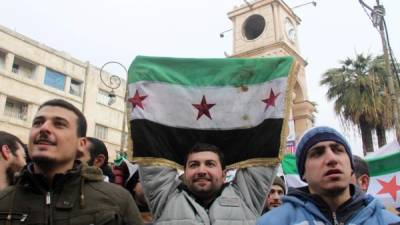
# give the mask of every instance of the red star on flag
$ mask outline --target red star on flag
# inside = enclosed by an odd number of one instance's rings
[[[138,90],[136,90],[135,95],[133,97],[128,99],[128,100],[132,105],[132,110],[137,106],[143,109],[144,109],[142,102],[143,100],[147,98],[147,95],[141,96],[139,94]]]
[[[382,180],[378,179],[376,180],[381,184],[382,188],[377,194],[389,193],[394,200],[395,202],[397,199],[397,191],[399,191],[400,190],[400,186],[398,185],[397,184],[396,178],[397,178],[395,174],[388,183]]]
[[[212,119],[210,114],[209,109],[210,109],[216,104],[207,104],[204,94],[203,96],[200,104],[192,104],[198,111],[197,121],[202,115],[206,115],[209,119]]]
[[[276,96],[271,88],[271,90],[269,96],[269,97],[263,100],[261,100],[265,103],[266,103],[265,111],[267,110],[269,106],[271,106],[275,107],[275,102],[277,98],[280,94],[281,93],[277,93]]]

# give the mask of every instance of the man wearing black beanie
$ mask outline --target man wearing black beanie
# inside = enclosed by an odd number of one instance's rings
[[[400,218],[384,209],[382,204],[371,196],[367,195],[351,184],[354,167],[351,149],[344,137],[334,129],[329,127],[315,127],[305,132],[297,145],[296,154],[296,162],[298,171],[302,180],[308,183],[308,186],[294,189],[289,189],[289,193],[283,197],[283,202],[282,206],[271,210],[258,220],[257,225],[276,224],[324,224],[331,225],[346,224],[369,225],[384,225],[397,224],[400,222]]]

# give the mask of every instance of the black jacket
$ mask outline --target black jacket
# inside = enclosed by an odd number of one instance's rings
[[[65,225],[94,224],[105,224],[109,225],[114,224],[123,224],[142,225],[138,209],[131,196],[125,189],[114,184],[103,182],[101,170],[93,167],[89,167],[76,161],[73,169],[69,170],[66,174],[58,174],[54,177],[52,185],[49,185],[43,175],[32,173],[33,164],[31,164],[24,168],[18,180],[16,185],[9,187],[0,192],[0,225],[5,224],[61,224]]]

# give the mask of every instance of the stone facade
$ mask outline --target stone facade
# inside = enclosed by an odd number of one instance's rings
[[[100,69],[86,62],[80,61],[64,53],[46,46],[4,27],[0,25],[0,129],[17,135],[23,142],[27,143],[32,120],[40,104],[50,99],[61,98],[66,100],[81,109],[87,118],[88,126],[87,135],[102,139],[108,147],[110,160],[114,159],[117,151],[120,151],[121,139],[123,135],[122,131],[124,110],[124,102],[126,81],[122,80],[120,87],[114,90],[116,97],[116,102],[110,105],[108,104],[109,98],[108,94],[111,90],[102,83],[100,77]],[[103,70],[102,74],[106,79],[111,75]],[[124,133],[128,130],[125,125]]]

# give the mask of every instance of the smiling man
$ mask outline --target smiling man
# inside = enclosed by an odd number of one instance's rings
[[[177,173],[175,169],[159,166],[140,166],[139,170],[146,196],[149,201],[150,208],[154,217],[154,224],[171,225],[209,225],[232,224],[254,225],[261,212],[265,197],[276,172],[276,166],[270,166],[251,167],[237,170],[235,179],[230,183],[224,183],[225,175],[225,170],[224,157],[219,148],[213,145],[202,143],[197,143],[188,151],[185,158],[184,167],[183,182],[177,178]]]
[[[344,137],[335,130],[329,127],[315,127],[306,132],[300,140],[296,152],[296,162],[298,171],[301,178],[309,185],[302,188],[290,189],[288,195],[283,197],[283,205],[268,212],[258,220],[258,225],[279,224],[300,224],[304,225],[313,224],[318,224],[337,225],[342,224],[373,225],[380,224],[385,225],[398,223],[400,218],[388,212],[384,209],[382,204],[371,196],[366,195],[352,184],[352,176],[354,167],[353,162],[353,158],[350,147]]]
[[[83,114],[75,106],[61,99],[56,99],[45,102],[41,105],[33,121],[29,136],[29,155],[33,161],[22,170],[16,185],[5,189],[0,194],[0,224],[100,224],[123,224],[142,225],[137,208],[129,193],[121,187],[103,181],[101,170],[97,168],[84,166],[76,159],[80,157],[86,144],[86,120]]]

